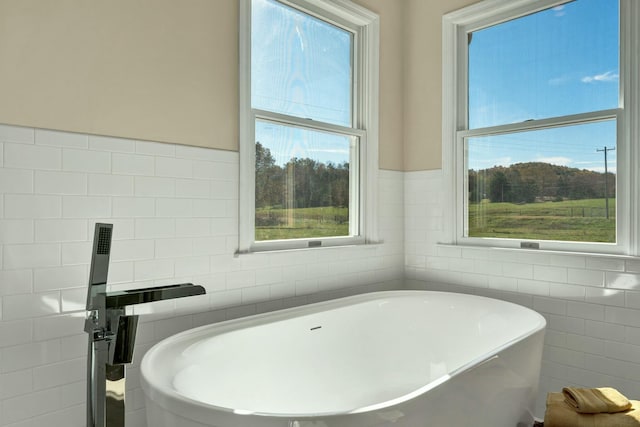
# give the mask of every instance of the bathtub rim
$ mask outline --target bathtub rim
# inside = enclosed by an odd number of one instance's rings
[[[150,399],[166,410],[198,422],[206,422],[206,417],[198,417],[196,411],[216,411],[231,415],[247,415],[251,416],[301,420],[323,417],[332,417],[371,412],[395,406],[416,398],[422,395],[455,377],[497,358],[506,349],[540,332],[544,333],[547,323],[545,318],[533,309],[507,301],[476,295],[442,291],[414,290],[395,290],[391,291],[378,291],[354,295],[236,318],[192,328],[163,339],[148,350],[141,361],[140,370],[140,382],[146,399]],[[233,331],[277,322],[318,312],[327,311],[325,307],[329,306],[334,309],[352,305],[356,302],[368,302],[394,296],[422,295],[420,294],[439,294],[456,295],[467,298],[496,301],[531,312],[538,320],[536,326],[495,348],[491,351],[471,360],[458,368],[414,390],[392,399],[344,412],[327,412],[300,414],[257,412],[214,405],[187,397],[179,393],[172,388],[148,380],[147,376],[154,354],[161,354],[164,348],[173,345],[173,341],[183,339],[187,336],[202,334],[204,330],[214,329],[215,333],[207,334],[206,337],[212,337]],[[184,408],[190,408],[185,412]]]

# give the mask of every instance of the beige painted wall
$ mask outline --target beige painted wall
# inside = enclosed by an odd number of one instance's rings
[[[238,0],[120,0],[98,1],[76,0],[0,0],[0,123],[185,144],[232,150],[238,150]],[[441,20],[444,13],[472,4],[475,0],[354,0],[381,16],[380,111],[380,168],[411,171],[441,168],[441,55]]]
[[[403,112],[403,100],[404,94],[403,71],[404,43],[403,36],[405,0],[353,0],[357,3],[380,15],[380,85],[379,162],[381,169],[403,170],[404,133]]]
[[[238,128],[237,28],[238,8],[236,0],[118,0],[98,1],[76,0],[0,0],[0,122],[4,123],[187,144],[237,150]]]
[[[98,1],[76,0],[0,0],[0,123],[185,144],[232,150],[238,150],[238,0],[118,0]],[[380,167],[400,171],[403,167],[402,76],[402,1],[376,0],[356,0],[381,15],[381,88]]]
[[[403,80],[405,85],[404,98],[404,171],[441,169],[442,145],[442,89],[442,16],[447,13],[477,2],[477,0],[406,0],[405,11],[405,55]]]

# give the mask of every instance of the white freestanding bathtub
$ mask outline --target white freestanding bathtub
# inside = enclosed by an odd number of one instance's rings
[[[144,357],[141,365],[142,385],[146,398],[147,419],[149,427],[357,427],[372,426],[435,427],[504,427],[531,426],[539,376],[545,321],[543,317],[530,309],[503,301],[461,294],[421,291],[393,291],[365,294],[213,324],[180,333],[157,344]]]

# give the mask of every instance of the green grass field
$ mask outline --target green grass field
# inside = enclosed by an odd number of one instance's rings
[[[330,207],[319,207],[315,208],[305,208],[293,209],[290,218],[286,209],[279,209],[265,208],[256,210],[256,228],[255,235],[256,241],[303,238],[308,238],[338,236],[347,236],[349,232],[348,218],[349,218],[348,208]]]
[[[487,201],[469,204],[469,237],[486,237],[587,242],[603,242],[614,243],[616,238],[615,213],[615,199],[609,199],[609,220],[605,216],[605,199],[586,199],[557,202],[548,202],[524,204],[500,203],[491,203]]]

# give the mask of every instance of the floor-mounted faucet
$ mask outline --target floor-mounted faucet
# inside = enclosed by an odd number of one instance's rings
[[[97,223],[95,229],[86,310],[85,330],[88,334],[87,377],[87,427],[125,427],[125,365],[132,363],[138,319],[138,315],[126,315],[126,307],[137,304],[204,294],[205,288],[190,283],[112,292],[106,290],[113,225]]]

